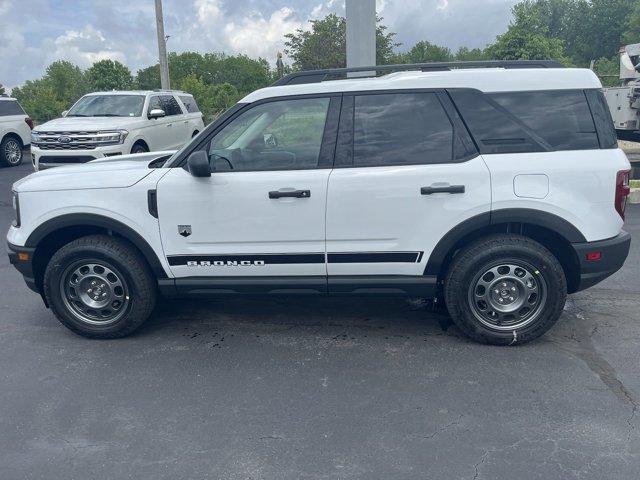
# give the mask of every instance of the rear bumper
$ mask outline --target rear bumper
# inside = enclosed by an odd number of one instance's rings
[[[576,243],[572,244],[580,264],[580,277],[579,284],[576,291],[584,290],[602,281],[620,269],[624,263],[628,255],[630,247],[631,237],[629,233],[622,231],[618,236],[605,240],[592,242]],[[600,260],[587,260],[587,254],[600,252]]]
[[[36,248],[21,247],[8,243],[7,246],[7,251],[10,263],[22,274],[25,282],[31,290],[37,293],[41,293],[37,287],[33,270],[33,254]],[[19,254],[23,254],[22,259]]]

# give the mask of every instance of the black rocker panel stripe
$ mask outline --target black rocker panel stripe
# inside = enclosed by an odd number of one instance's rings
[[[203,262],[223,262],[227,265],[231,262],[251,262],[260,262],[260,265],[293,264],[316,264],[325,262],[325,253],[317,253],[271,254],[233,254],[211,255],[182,255],[168,256],[169,266],[185,266],[195,262],[199,264]],[[420,263],[424,252],[336,252],[328,254],[328,263]]]
[[[328,253],[328,263],[414,263],[419,262],[422,256],[422,252],[341,252],[339,253]]]

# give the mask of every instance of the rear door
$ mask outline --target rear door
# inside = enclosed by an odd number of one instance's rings
[[[490,188],[489,173],[482,159],[477,153],[447,94],[439,91],[396,91],[380,93],[362,93],[344,97],[335,167],[330,177],[327,206],[327,244],[329,289],[347,291],[351,282],[358,283],[363,276],[422,276],[431,252],[437,243],[447,232],[466,219],[490,210]]]

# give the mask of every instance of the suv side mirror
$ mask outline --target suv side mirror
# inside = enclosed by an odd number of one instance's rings
[[[194,152],[188,157],[187,163],[188,169],[191,175],[195,177],[211,177],[211,169],[207,152],[203,150],[198,151]]]
[[[149,119],[155,119],[163,117],[166,115],[165,111],[161,109],[153,109],[149,111],[148,116]]]

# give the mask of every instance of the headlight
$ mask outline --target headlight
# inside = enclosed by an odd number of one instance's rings
[[[31,134],[31,143],[36,144],[40,143],[41,141],[41,136],[40,132],[34,131],[32,131]]]
[[[126,130],[118,130],[114,131],[99,131],[95,138],[96,143],[103,144],[122,144],[126,138],[129,132]]]
[[[19,196],[17,192],[13,191],[12,192],[12,200],[15,218],[14,223],[13,221],[13,226],[17,228],[21,226],[20,211]]]

